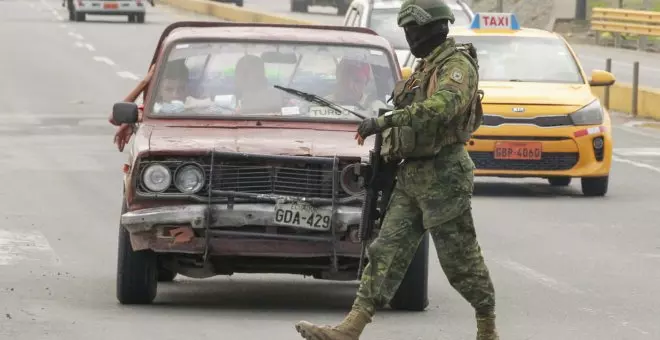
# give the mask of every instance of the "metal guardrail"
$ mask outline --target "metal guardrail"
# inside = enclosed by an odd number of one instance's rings
[[[623,34],[635,35],[641,38],[650,37],[660,37],[660,12],[633,10],[614,8],[593,8],[591,16],[591,29],[594,31],[612,33],[615,35],[615,46],[619,48],[620,42],[620,35]],[[646,44],[645,39],[640,39],[640,44],[639,49],[644,47],[640,45]]]

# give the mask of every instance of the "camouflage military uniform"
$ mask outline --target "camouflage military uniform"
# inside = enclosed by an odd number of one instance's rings
[[[405,275],[426,230],[430,231],[442,267],[451,285],[475,308],[478,328],[477,340],[497,340],[498,336],[495,327],[495,295],[493,285],[476,237],[471,208],[474,165],[465,147],[466,136],[465,127],[475,121],[469,121],[477,97],[478,73],[476,63],[468,56],[470,46],[457,46],[452,38],[448,38],[427,54],[407,81],[397,84],[393,96],[396,110],[370,122],[363,122],[359,130],[369,130],[369,124],[379,126],[366,134],[372,134],[382,131],[384,140],[383,151],[391,158],[404,160],[397,173],[397,181],[379,234],[368,250],[369,263],[365,269],[351,313],[337,326],[317,326],[304,321],[297,324],[296,329],[308,340],[357,340],[377,308],[385,305],[392,299]],[[450,10],[439,0],[407,0],[402,6],[398,25],[405,26],[406,12],[414,21],[434,16],[454,20]]]

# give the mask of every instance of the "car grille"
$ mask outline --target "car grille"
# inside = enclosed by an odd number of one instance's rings
[[[237,163],[217,165],[213,168],[212,185],[212,190],[232,191],[256,194],[272,194],[310,198],[332,198],[332,168],[319,165],[313,165],[307,164],[303,166],[291,164],[273,165],[246,163]],[[347,197],[339,194],[338,198]],[[339,193],[341,188],[337,188]]]
[[[333,187],[333,170],[331,164],[314,164],[306,163],[296,160],[279,160],[275,157],[271,159],[250,161],[238,160],[214,160],[214,165],[212,170],[210,159],[205,158],[185,159],[163,159],[153,158],[147,161],[141,161],[139,174],[137,178],[138,185],[144,193],[149,191],[142,185],[141,173],[149,164],[158,163],[168,167],[173,176],[172,185],[162,194],[175,194],[180,193],[174,183],[175,172],[181,165],[193,163],[200,165],[206,174],[207,181],[203,190],[196,194],[202,196],[208,196],[209,183],[212,191],[236,192],[256,195],[269,194],[301,198],[309,198],[332,199]],[[349,196],[338,183],[336,189],[338,199],[345,198]],[[339,168],[343,166],[340,161]]]
[[[542,153],[542,159],[537,161],[533,160],[502,160],[494,159],[492,152],[469,152],[470,155],[477,169],[482,170],[505,170],[528,171],[555,171],[568,170],[572,168],[577,164],[579,157],[579,153]]]
[[[569,115],[538,116],[534,117],[505,117],[497,115],[484,114],[483,121],[483,125],[493,127],[505,124],[526,124],[535,125],[541,127],[547,127],[570,126],[574,125]]]

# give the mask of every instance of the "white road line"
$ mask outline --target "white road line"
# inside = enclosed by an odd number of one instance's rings
[[[122,72],[117,72],[117,74],[119,77],[133,80],[139,80],[140,78],[134,74],[130,72],[126,71],[120,71]]]
[[[93,59],[96,61],[103,62],[111,66],[114,66],[115,64],[112,60],[106,57],[100,56],[95,56]]]
[[[612,160],[616,162],[628,164],[636,167],[645,169],[660,173],[660,168],[644,163],[635,161],[634,161],[616,156],[612,156]]]
[[[85,44],[85,47],[90,51],[95,51],[95,47],[94,49],[93,45],[89,44]]]
[[[37,231],[11,231],[0,229],[0,265],[11,265],[26,260],[41,260],[46,256],[51,258],[56,265],[59,261],[49,243],[43,234]]]
[[[81,42],[78,41],[74,43],[75,46],[81,48],[85,45]]]
[[[612,151],[616,154],[620,156],[626,156],[630,157],[632,156],[645,157],[643,156],[652,157],[656,157],[660,156],[660,148],[616,148]]]
[[[82,40],[84,39],[83,36],[74,32],[70,31],[69,33],[68,31],[68,35],[77,39]]]
[[[555,279],[534,270],[519,263],[509,260],[496,260],[493,260],[502,266],[519,274],[546,287],[562,293],[567,293],[582,294],[582,291],[567,284],[559,282]]]

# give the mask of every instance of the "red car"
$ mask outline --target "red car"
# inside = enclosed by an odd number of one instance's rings
[[[395,54],[388,41],[367,28],[236,23],[182,22],[170,25],[161,36],[152,63],[154,71],[145,89],[143,112],[134,102],[120,102],[113,106],[113,119],[116,124],[136,124],[129,164],[125,166],[124,193],[119,239],[117,297],[122,304],[150,304],[156,297],[157,281],[171,281],[177,274],[197,278],[238,273],[290,273],[332,280],[356,280],[361,250],[357,235],[365,192],[355,169],[368,160],[369,146],[358,146],[354,137],[361,116],[375,115],[378,108],[385,107],[394,85],[401,77]],[[422,310],[427,306],[428,239],[422,245],[407,276],[391,306],[399,309]]]

